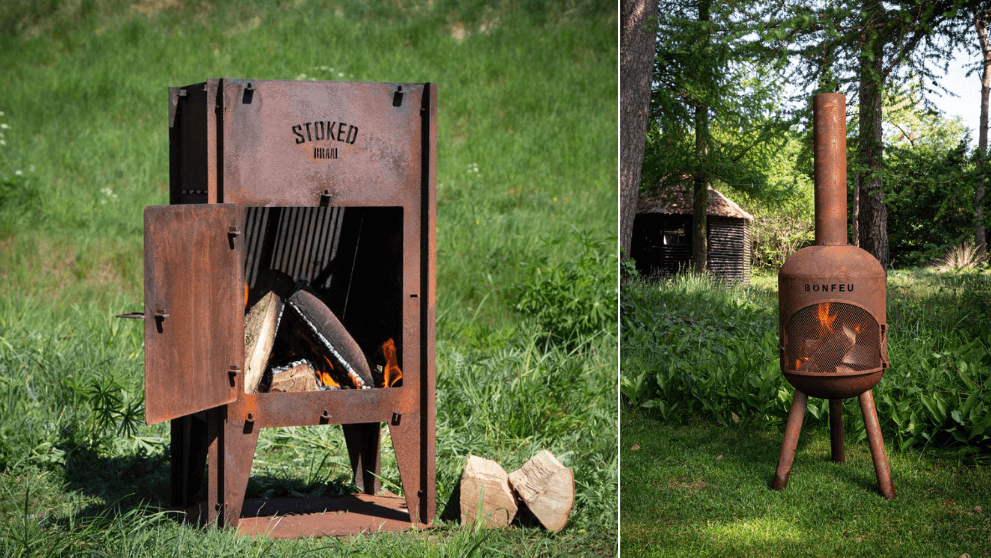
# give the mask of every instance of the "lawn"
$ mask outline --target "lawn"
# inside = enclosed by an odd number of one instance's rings
[[[130,2],[93,0],[85,2],[10,2],[0,8],[0,66],[4,84],[0,104],[0,461],[0,548],[5,556],[101,553],[114,556],[263,554],[294,555],[322,548],[359,556],[458,555],[614,556],[617,545],[617,334],[616,330],[617,6],[590,2],[370,2],[357,7],[348,2]],[[431,531],[297,541],[268,541],[181,525],[166,516],[169,454],[167,425],[143,425],[143,340],[140,326],[113,315],[142,309],[142,208],[168,203],[167,88],[212,78],[438,82],[437,303],[437,476],[439,519]],[[462,525],[444,511],[469,453],[489,457],[512,472],[540,449],[549,449],[576,473],[576,507],[565,531],[553,535],[525,520],[506,530],[488,532]],[[300,427],[262,430],[248,496],[328,495],[352,489],[343,438],[338,427]],[[383,485],[397,492],[398,475],[386,433],[383,452]]]

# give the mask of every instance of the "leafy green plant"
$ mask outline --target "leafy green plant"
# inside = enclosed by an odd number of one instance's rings
[[[647,410],[663,420],[682,421],[688,416],[708,417],[723,423],[781,423],[787,416],[794,390],[784,379],[778,365],[777,308],[763,291],[716,284],[705,278],[682,277],[653,283],[635,282],[623,289],[622,345],[623,349],[621,388],[628,406]],[[931,444],[952,449],[971,460],[991,460],[991,393],[991,329],[978,317],[991,299],[986,279],[980,275],[952,278],[920,272],[894,275],[889,303],[888,355],[891,366],[873,391],[883,432],[892,445],[903,450]],[[844,411],[848,440],[855,443],[865,437],[859,407],[846,404]],[[811,426],[824,423],[828,414],[826,400],[812,399],[809,403],[805,422]]]
[[[575,258],[567,261],[551,261],[547,254],[549,248],[560,244],[564,240],[559,238],[545,244],[545,254],[534,262],[521,264],[524,269],[524,279],[516,287],[520,293],[516,308],[521,314],[539,324],[550,338],[558,342],[575,343],[595,336],[608,335],[614,330],[617,317],[616,305],[616,258],[612,243],[594,239],[590,233],[576,230],[575,233],[580,245],[580,252]]]

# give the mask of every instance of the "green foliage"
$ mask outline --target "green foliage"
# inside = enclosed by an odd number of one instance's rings
[[[778,116],[778,104],[782,93],[774,66],[756,62],[743,47],[740,32],[743,28],[737,17],[744,8],[705,1],[701,2],[670,1],[661,3],[658,12],[658,43],[651,104],[651,123],[647,134],[642,175],[643,188],[653,189],[662,181],[668,184],[680,182],[686,176],[698,177],[707,183],[717,180],[736,185],[753,184],[747,190],[756,196],[775,196],[766,179],[770,159],[782,145],[782,133],[788,124]]]
[[[783,210],[776,210],[760,207],[753,211],[754,219],[751,224],[750,244],[751,248],[751,266],[754,271],[777,272],[791,254],[801,248],[812,244],[814,240],[814,221],[808,213]]]
[[[708,277],[678,276],[656,282],[636,281],[623,288],[621,330],[623,345],[621,389],[629,405],[652,410],[667,421],[697,415],[715,418],[724,423],[778,420],[787,415],[791,395],[778,368],[776,307],[769,304],[760,290],[722,284]]]
[[[573,343],[603,335],[613,339],[617,316],[616,303],[616,259],[614,243],[595,239],[588,233],[575,230],[581,249],[573,260],[562,262],[551,262],[545,254],[534,262],[523,262],[524,280],[517,284],[519,299],[516,308],[525,317],[533,320],[556,342]],[[545,249],[561,244],[563,240],[559,238],[545,244]]]
[[[696,415],[728,424],[740,422],[779,423],[787,417],[793,391],[780,372],[776,300],[761,288],[730,287],[704,279],[681,277],[656,283],[634,282],[623,289],[621,328],[623,343],[621,390],[629,408],[645,409],[662,420],[679,421]],[[898,272],[889,277],[888,371],[873,391],[884,436],[902,450],[932,444],[953,449],[970,460],[991,460],[991,422],[987,412],[991,403],[991,335],[986,318],[991,308],[991,276],[985,273],[949,277]],[[858,407],[845,406],[845,423],[851,442],[865,437]],[[822,424],[827,415],[827,400],[810,400],[806,421],[811,426]]]

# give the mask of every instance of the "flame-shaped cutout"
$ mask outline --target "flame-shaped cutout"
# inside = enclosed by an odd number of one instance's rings
[[[383,387],[395,387],[398,382],[402,380],[402,372],[398,364],[397,353],[394,341],[391,337],[381,345],[382,354],[385,359],[386,363],[383,370],[384,382]]]

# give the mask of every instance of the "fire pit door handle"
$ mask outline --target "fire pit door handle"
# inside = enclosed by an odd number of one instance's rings
[[[162,309],[156,309],[154,313],[154,318],[157,320],[163,320],[169,318],[170,314],[166,310]]]

